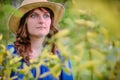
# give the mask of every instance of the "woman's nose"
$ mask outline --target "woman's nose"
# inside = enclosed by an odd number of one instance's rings
[[[43,16],[39,16],[38,20],[40,24],[44,23],[45,20]]]

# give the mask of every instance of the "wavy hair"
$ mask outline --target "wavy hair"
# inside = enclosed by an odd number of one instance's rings
[[[29,54],[32,50],[31,49],[31,44],[29,35],[27,27],[27,19],[30,14],[34,11],[34,9],[28,12],[21,18],[17,32],[16,37],[16,41],[14,43],[15,47],[17,51],[18,55],[22,56],[23,60],[28,64],[30,59]],[[45,7],[41,7],[43,8],[49,12],[50,14],[51,22],[50,31],[48,35],[47,34],[47,38],[50,38],[48,39],[52,38],[52,36],[58,32],[58,28],[57,30],[56,28],[53,24],[54,18],[54,14],[51,9]],[[51,51],[54,55],[56,51],[56,46],[54,42],[53,41]],[[49,42],[47,41],[45,41],[45,45],[49,44]],[[40,8],[39,8],[40,10],[42,9]]]

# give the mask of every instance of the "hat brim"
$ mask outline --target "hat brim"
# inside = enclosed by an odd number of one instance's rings
[[[58,4],[60,3],[50,2],[34,2],[36,3],[32,3],[24,5],[18,8],[17,11],[21,13],[17,16],[16,12],[13,13],[10,18],[8,24],[12,32],[16,34],[16,32],[18,28],[20,20],[24,14],[25,14],[29,11],[36,8],[41,7],[46,7],[52,10],[54,14],[54,20],[53,25],[56,26],[61,19],[64,13],[64,9],[65,10],[63,6],[64,5]]]

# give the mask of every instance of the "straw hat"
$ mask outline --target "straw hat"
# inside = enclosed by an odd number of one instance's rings
[[[14,12],[11,16],[8,23],[9,27],[12,32],[16,34],[16,32],[18,28],[20,20],[24,14],[33,9],[39,7],[46,7],[52,10],[54,14],[54,23],[52,23],[56,26],[62,17],[64,13],[64,6],[62,4],[48,1],[46,0],[24,0],[20,6],[17,10],[17,12]],[[19,14],[18,16],[18,12],[20,12]]]

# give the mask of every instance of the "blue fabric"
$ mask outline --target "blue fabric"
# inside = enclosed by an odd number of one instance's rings
[[[61,69],[61,73],[59,77],[59,80],[73,80],[73,76],[72,73],[68,74],[64,72],[66,71],[62,70]],[[13,70],[10,76],[10,77],[17,76],[17,78],[13,80],[23,80],[24,76],[24,75],[18,72],[13,72]],[[44,74],[45,72],[49,72],[49,68],[46,66],[42,65],[38,68],[40,69],[40,74]],[[48,75],[43,78],[39,78],[36,80],[58,80],[55,78],[50,74]],[[10,50],[12,47],[13,49],[12,55],[15,56],[17,55],[16,48],[15,50],[14,45],[9,45],[5,48],[8,50]],[[36,77],[36,68],[32,68],[30,72],[31,72],[34,78]],[[64,58],[61,56],[59,51],[57,51],[57,54],[59,58],[63,61],[64,61]],[[19,68],[22,69],[24,68],[23,63],[24,65],[24,60],[21,60],[21,64]],[[68,65],[71,70],[71,65],[69,60],[68,62]],[[29,79],[28,78],[28,80],[29,80]]]

